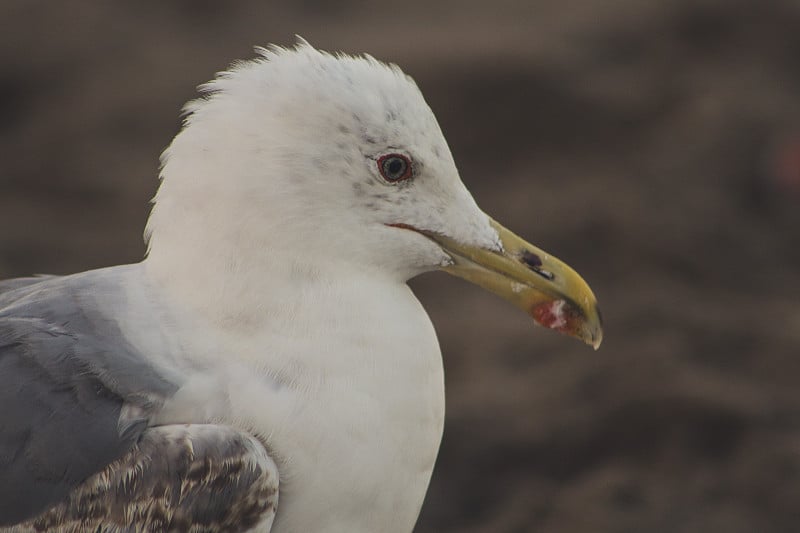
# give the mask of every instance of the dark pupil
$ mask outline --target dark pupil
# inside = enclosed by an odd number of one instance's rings
[[[400,158],[395,157],[387,160],[384,164],[384,170],[388,178],[397,179],[402,177],[405,172],[406,166],[405,161]]]

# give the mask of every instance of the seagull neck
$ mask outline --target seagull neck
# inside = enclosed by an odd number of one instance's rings
[[[234,324],[237,328],[249,326],[254,329],[261,329],[265,322],[272,322],[301,313],[306,313],[312,308],[347,305],[348,299],[355,292],[363,296],[362,287],[375,285],[386,286],[405,286],[404,281],[387,276],[379,270],[365,266],[355,268],[351,265],[332,262],[318,264],[286,254],[262,254],[257,262],[247,262],[242,255],[228,258],[219,254],[212,254],[204,258],[184,258],[181,253],[164,256],[152,254],[143,261],[145,272],[160,288],[171,295],[170,300],[212,323],[227,328]],[[250,261],[255,259],[250,253]]]

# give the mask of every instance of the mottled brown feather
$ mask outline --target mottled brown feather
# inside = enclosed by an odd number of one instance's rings
[[[40,532],[69,533],[89,532],[106,533],[150,532],[237,533],[255,529],[268,531],[276,510],[278,499],[278,474],[276,466],[261,443],[251,435],[227,426],[211,425],[172,425],[149,428],[130,452],[81,484],[69,494],[68,499],[34,518],[10,528],[0,528],[3,533],[36,533]]]

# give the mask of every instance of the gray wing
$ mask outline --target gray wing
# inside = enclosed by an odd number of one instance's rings
[[[165,397],[173,393],[175,386],[162,377],[124,341],[112,320],[94,313],[82,296],[86,289],[65,278],[28,278],[3,283],[0,290],[0,414],[0,526],[14,524],[37,515],[65,499],[74,488],[131,450],[148,425],[148,417]]]
[[[58,276],[44,275],[38,275],[36,276],[10,279],[6,280],[0,280],[0,295],[7,292],[44,281],[56,278]]]
[[[22,533],[44,531],[61,533],[163,531],[211,532],[268,531],[275,515],[278,493],[278,471],[260,441],[246,433],[223,425],[177,425],[152,427],[149,421],[178,387],[126,342],[114,318],[103,314],[96,302],[99,294],[108,302],[127,305],[112,276],[88,276],[29,278],[0,282],[0,532]]]
[[[70,493],[68,499],[45,513],[10,530],[14,533],[30,533],[42,531],[71,533],[76,532],[167,531],[216,533],[254,531],[265,532],[270,530],[275,514],[278,497],[278,470],[259,441],[247,433],[226,426],[214,425],[169,425],[147,429],[129,453],[111,464]]]

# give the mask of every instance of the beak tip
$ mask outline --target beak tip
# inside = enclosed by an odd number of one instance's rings
[[[590,342],[587,344],[590,344],[596,352],[599,349],[602,343],[603,338],[602,331],[600,331],[597,335],[593,335]]]
[[[602,315],[599,308],[595,305],[594,309],[596,317],[596,321],[593,321],[590,328],[590,342],[588,342],[594,349],[596,352],[599,348],[603,340],[603,322]]]

